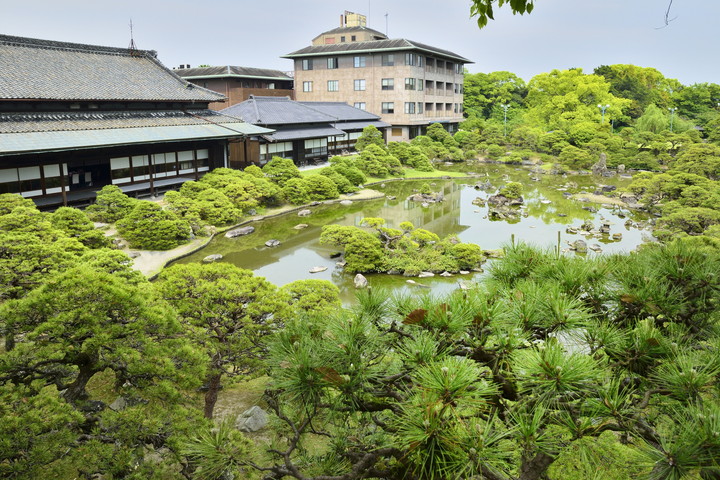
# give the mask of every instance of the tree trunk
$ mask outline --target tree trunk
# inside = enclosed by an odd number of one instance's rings
[[[555,460],[557,456],[555,455],[550,455],[543,453],[538,453],[532,458],[523,458],[520,470],[519,480],[539,480],[545,473],[549,467]]]
[[[66,401],[74,404],[86,397],[86,386],[89,381],[96,372],[92,363],[88,361],[84,364],[78,365],[79,369],[77,377],[67,388],[63,396]]]
[[[205,396],[204,415],[206,419],[212,419],[215,405],[217,401],[218,395],[220,388],[220,382],[222,374],[220,371],[215,370],[210,373],[207,380],[208,390]]]

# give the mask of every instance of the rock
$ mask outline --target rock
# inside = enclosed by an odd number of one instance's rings
[[[354,285],[356,286],[354,287],[359,289],[368,287],[368,281],[366,277],[359,273],[355,276],[354,281]]]
[[[598,253],[602,252],[602,249],[600,245],[598,244],[591,244],[588,248]]]
[[[423,278],[434,277],[435,275],[434,273],[430,272],[421,272],[418,276],[418,278]]]
[[[588,248],[586,242],[583,240],[575,240],[571,245],[571,249],[574,250],[579,253],[586,253]]]
[[[389,200],[395,200],[397,197],[396,196],[388,195],[385,197]]]
[[[612,239],[618,241],[622,240],[622,233],[616,233],[612,234]]]
[[[469,271],[465,270],[460,270],[459,273],[463,275],[466,275],[470,273]]]
[[[257,215],[257,210],[253,208],[252,208],[248,210],[247,213],[248,216],[253,216]]]
[[[128,405],[128,404],[127,400],[123,397],[122,396],[118,396],[109,406],[110,409],[114,411],[121,411],[125,409]]]
[[[569,234],[577,234],[578,232],[578,230],[576,228],[572,227],[567,227],[566,229],[566,233]]]
[[[321,266],[317,266],[312,268],[309,270],[309,273],[319,273],[327,270],[328,268],[329,267]]]
[[[307,228],[310,225],[306,224],[299,224],[292,228],[299,230]]]
[[[446,271],[443,272],[439,274],[439,275],[443,277],[450,277],[454,276],[450,273]]]
[[[329,255],[330,260],[331,259],[334,259],[339,257],[342,256],[342,252],[334,252]]]
[[[521,205],[525,202],[522,196],[515,198],[510,198],[500,194],[490,196],[487,200],[487,203],[491,205],[498,206],[512,206]]]
[[[298,212],[298,216],[303,217],[308,216],[312,214],[312,211],[308,209],[303,209]]]
[[[485,201],[484,199],[480,197],[476,197],[472,202],[473,205],[481,206],[485,206]]]
[[[540,203],[543,204],[550,204],[553,203],[549,200],[541,200]]]
[[[308,204],[310,206],[317,206],[322,205],[322,202],[318,201],[314,201]]]
[[[213,254],[207,256],[203,258],[202,262],[205,263],[212,263],[216,261],[220,260],[224,257],[223,256],[222,254]]]
[[[603,175],[606,171],[607,173],[606,154],[604,153],[600,153],[598,162],[592,166],[592,173],[596,175]]]
[[[343,261],[339,261],[341,262],[336,262],[336,266],[341,268],[345,266],[347,262]]]
[[[587,231],[589,232],[590,231],[594,230],[595,228],[592,222],[588,220],[586,220],[580,228],[580,230]]]
[[[425,202],[424,202],[420,205],[424,208],[425,208],[429,207],[429,203]]]
[[[500,249],[496,249],[492,250],[483,250],[483,253],[486,257],[495,259],[504,257],[504,250]]]
[[[618,188],[614,185],[602,185],[601,187],[601,191],[606,193],[614,191]]]
[[[624,164],[619,164],[617,167],[617,172],[618,174],[622,174],[625,173],[626,167]]]
[[[567,214],[563,213],[558,213],[557,216],[560,217],[567,217]]]
[[[407,280],[407,283],[421,288],[430,288],[430,287],[424,284],[416,282],[412,280]]]
[[[126,254],[132,259],[134,259],[140,257],[141,253],[137,251],[131,251]]]
[[[226,238],[233,238],[250,234],[254,232],[255,228],[252,226],[246,226],[242,227],[228,231],[225,235]]]
[[[350,200],[343,200],[339,202],[341,206],[342,205],[345,206],[349,206],[353,204],[354,203]]]
[[[621,194],[620,199],[622,201],[632,207],[637,206],[638,202],[638,200],[636,196],[628,194]]]
[[[268,423],[268,414],[261,408],[257,406],[253,406],[241,414],[236,421],[236,428],[243,432],[256,432],[265,427]]]
[[[272,239],[265,242],[265,246],[270,247],[276,247],[280,245],[280,241],[276,239]]]

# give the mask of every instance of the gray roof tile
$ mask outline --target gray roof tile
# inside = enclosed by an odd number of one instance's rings
[[[87,131],[113,129],[145,127],[159,127],[189,125],[205,125],[212,124],[237,123],[241,121],[237,118],[217,113],[210,110],[201,110],[191,113],[179,111],[136,111],[102,112],[28,113],[6,113],[0,114],[0,134],[38,132]]]
[[[262,78],[284,80],[294,80],[284,72],[278,70],[254,68],[238,66],[229,66],[198,67],[194,68],[173,69],[173,72],[183,78],[231,77],[243,77]]]
[[[336,121],[335,117],[314,109],[285,97],[250,96],[250,99],[222,110],[221,113],[240,118],[249,123],[263,125],[300,124],[330,122]]]
[[[110,101],[116,100],[132,101],[214,102],[225,99],[221,94],[189,84],[160,63],[152,51],[135,50],[69,43],[0,35],[0,99],[24,99]]]

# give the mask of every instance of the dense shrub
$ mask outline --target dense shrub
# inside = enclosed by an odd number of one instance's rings
[[[169,250],[187,242],[190,237],[191,230],[187,222],[181,219],[175,214],[162,208],[155,203],[147,201],[138,201],[133,210],[116,224],[119,232],[125,240],[127,240],[132,248],[151,250]]]
[[[86,213],[91,220],[96,221],[110,223],[115,222],[130,213],[138,201],[125,195],[117,185],[107,185],[96,193],[96,202],[86,208]]]

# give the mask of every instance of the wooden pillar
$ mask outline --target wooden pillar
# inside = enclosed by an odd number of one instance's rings
[[[67,206],[68,205],[67,201],[66,180],[66,172],[64,172],[63,163],[59,163],[59,168],[61,183],[61,195],[62,193],[63,206]]]

